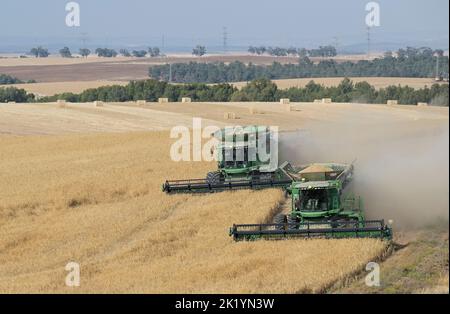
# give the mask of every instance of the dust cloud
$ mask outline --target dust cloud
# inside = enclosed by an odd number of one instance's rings
[[[366,219],[392,219],[394,228],[403,229],[420,228],[428,225],[445,222],[448,226],[449,208],[449,127],[448,120],[416,120],[366,123],[358,120],[316,126],[300,132],[280,134],[279,162],[287,160],[296,165],[314,162],[335,162],[350,163],[354,161],[355,169],[353,187],[354,193],[363,197]]]

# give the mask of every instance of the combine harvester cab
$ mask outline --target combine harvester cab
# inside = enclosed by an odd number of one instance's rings
[[[353,165],[337,164],[316,164],[295,168],[288,163],[284,163],[280,168],[293,181],[288,189],[292,199],[292,206],[290,214],[280,214],[275,216],[273,224],[260,224],[234,225],[230,230],[230,234],[236,240],[279,239],[294,237],[313,238],[317,237],[332,238],[355,238],[366,237],[392,239],[392,229],[385,224],[383,220],[365,220],[361,198],[353,195],[349,192],[353,174]]]
[[[195,179],[166,181],[162,186],[162,190],[167,193],[199,193],[241,189],[287,188],[291,184],[292,180],[283,173],[278,167],[278,160],[275,155],[277,152],[278,144],[272,132],[268,127],[260,126],[248,126],[243,128],[226,128],[218,131],[212,135],[219,141],[214,150],[217,155],[218,165],[218,170],[213,172],[208,173],[205,179]],[[258,148],[264,147],[265,156],[260,155]]]

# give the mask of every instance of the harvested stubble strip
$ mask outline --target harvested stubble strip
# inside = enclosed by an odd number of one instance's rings
[[[255,106],[253,106],[249,108],[249,113],[253,115],[256,114],[264,114],[265,112],[259,109],[254,107]]]

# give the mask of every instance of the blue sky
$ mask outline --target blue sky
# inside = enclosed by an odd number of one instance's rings
[[[81,7],[81,28],[68,28],[65,24],[65,10],[66,0],[2,0],[0,6],[0,49],[2,40],[7,42],[31,39],[38,41],[58,42],[79,38],[81,33],[87,33],[91,41],[107,45],[119,42],[123,42],[129,45],[150,44],[161,45],[163,35],[167,45],[188,45],[199,43],[221,46],[223,27],[227,27],[230,46],[251,44],[313,46],[336,42],[336,37],[341,46],[364,42],[366,37],[365,22],[365,6],[368,0],[347,0],[343,1],[327,0],[223,0],[219,1],[213,0],[77,0]],[[440,42],[448,45],[449,5],[448,0],[378,0],[381,7],[381,26],[373,30],[373,40],[380,42]]]

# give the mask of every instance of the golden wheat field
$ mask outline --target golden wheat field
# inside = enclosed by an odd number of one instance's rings
[[[228,228],[234,223],[264,222],[269,219],[284,200],[284,194],[278,190],[229,192],[204,195],[164,195],[159,186],[167,178],[202,177],[215,164],[203,162],[182,163],[170,162],[169,147],[172,142],[166,131],[111,134],[82,134],[39,136],[0,136],[0,292],[78,293],[82,292],[195,293],[258,293],[319,292],[335,281],[363,268],[365,264],[383,253],[386,244],[378,240],[365,239],[333,240],[300,240],[235,243],[228,235]],[[71,288],[65,286],[65,265],[73,260],[81,265],[81,287]]]
[[[408,86],[415,89],[420,89],[426,86],[430,87],[436,83],[433,78],[419,78],[397,77],[350,77],[353,83],[366,82],[378,89],[385,88],[389,86],[395,86],[399,85],[404,86]],[[284,79],[272,80],[280,89],[288,89],[292,87],[302,88],[306,86],[310,81],[314,81],[316,84],[320,84],[329,87],[338,86],[344,77],[321,77],[317,78],[310,78],[288,79]],[[232,84],[238,88],[241,88],[247,84],[247,82],[240,82]],[[447,83],[441,82],[440,84],[449,84]]]

